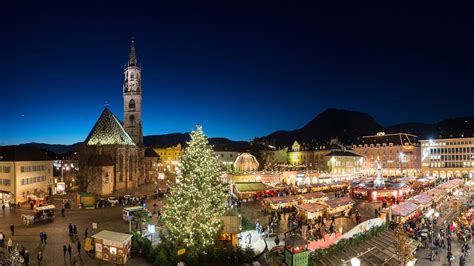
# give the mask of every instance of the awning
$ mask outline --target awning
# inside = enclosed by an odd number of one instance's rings
[[[347,196],[348,197],[337,198],[330,200],[329,200],[325,202],[330,208],[335,208],[341,206],[352,204],[356,203],[355,202],[351,197]]]
[[[92,238],[106,240],[117,243],[125,243],[130,239],[132,238],[132,235],[128,234],[121,233],[104,230],[92,236]]]
[[[242,183],[235,183],[235,188],[236,188],[238,192],[252,192],[265,191],[270,189],[271,188],[267,186],[261,182],[244,182]]]
[[[397,216],[405,217],[411,214],[417,210],[417,206],[415,203],[409,202],[405,202],[393,208],[392,209],[392,215]]]
[[[308,203],[310,204],[306,204],[295,206],[298,208],[303,210],[307,212],[321,212],[323,211],[328,207],[320,203]]]

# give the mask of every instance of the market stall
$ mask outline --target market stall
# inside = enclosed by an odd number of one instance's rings
[[[393,220],[398,223],[402,223],[416,216],[418,213],[417,209],[418,207],[419,206],[412,202],[405,202],[393,207],[391,207],[391,215]],[[387,213],[390,213],[390,209],[385,209],[381,212]]]
[[[98,259],[118,264],[124,265],[130,257],[131,243],[132,235],[104,230],[92,236],[95,256]]]
[[[327,206],[327,211],[326,213],[327,217],[333,216],[344,215],[348,215],[349,212],[352,208],[355,202],[351,197],[347,196],[346,197],[336,198],[331,200],[327,200],[325,203],[328,207]]]
[[[76,203],[82,208],[90,209],[94,209],[96,205],[96,197],[94,194],[87,192],[79,192],[76,196]]]
[[[301,213],[305,215],[307,219],[317,219],[319,216],[324,217],[328,206],[321,203],[309,203],[307,204],[297,205],[296,207],[299,213]]]
[[[289,207],[297,205],[299,203],[300,199],[298,196],[290,195],[291,196],[275,197],[265,198],[263,201],[265,205],[266,208],[270,208],[271,209],[276,210],[280,207],[285,208],[285,207]]]
[[[241,183],[234,183],[233,186],[233,192],[237,195],[239,199],[247,200],[255,198],[262,198],[266,196],[273,196],[275,190],[261,182],[243,182]]]
[[[328,198],[325,193],[321,192],[314,192],[312,193],[302,194],[298,196],[300,197],[302,202],[304,203],[308,203],[323,202],[328,200]]]
[[[432,207],[433,199],[431,195],[427,194],[420,194],[406,201],[418,205],[418,210],[423,213]]]

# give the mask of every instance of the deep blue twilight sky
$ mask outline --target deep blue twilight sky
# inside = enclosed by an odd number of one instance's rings
[[[2,59],[0,64],[2,109],[0,117],[0,145],[30,142],[43,142],[68,144],[84,140],[107,102],[114,113],[122,119],[122,92],[123,68],[128,56],[130,37],[135,35],[139,61],[142,67],[143,109],[144,135],[190,131],[196,123],[201,123],[210,137],[222,136],[237,140],[246,140],[282,129],[294,129],[302,126],[326,108],[333,107],[368,112],[383,125],[414,121],[431,122],[454,116],[473,115],[474,90],[472,8],[457,6],[414,6],[414,2],[405,8],[384,6],[383,0],[372,6],[349,6],[338,2],[336,6],[311,6],[299,1],[280,2],[272,1],[257,5],[252,1],[220,1],[215,3],[170,1],[174,6],[156,1],[10,1],[2,4]]]

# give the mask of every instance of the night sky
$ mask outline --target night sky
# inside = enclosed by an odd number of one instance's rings
[[[301,127],[325,109],[332,107],[367,112],[384,126],[401,122],[435,122],[445,118],[474,114],[474,89],[472,8],[457,6],[413,6],[400,8],[376,5],[368,6],[349,6],[338,1],[336,6],[318,6],[272,1],[255,5],[254,1],[222,1],[214,3],[167,1],[176,5],[135,0],[131,1],[75,1],[9,1],[2,4],[2,58],[0,66],[2,105],[0,129],[0,145],[30,142],[40,142],[68,144],[84,140],[106,104],[122,120],[122,93],[123,71],[129,51],[130,38],[135,35],[138,57],[142,70],[144,135],[191,131],[196,123],[202,124],[205,132],[212,137],[222,136],[237,140],[246,140],[282,129],[290,130]]]

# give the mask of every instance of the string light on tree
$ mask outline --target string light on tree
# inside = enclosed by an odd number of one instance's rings
[[[202,127],[198,125],[195,131],[190,134],[191,138],[186,149],[180,158],[178,175],[175,182],[170,183],[170,194],[165,203],[165,211],[163,216],[166,226],[169,230],[172,237],[176,240],[182,241],[188,245],[192,250],[198,253],[202,252],[205,248],[213,244],[221,227],[221,217],[227,209],[226,198],[226,186],[221,177],[218,160],[212,148],[208,143],[207,137],[203,134]]]

